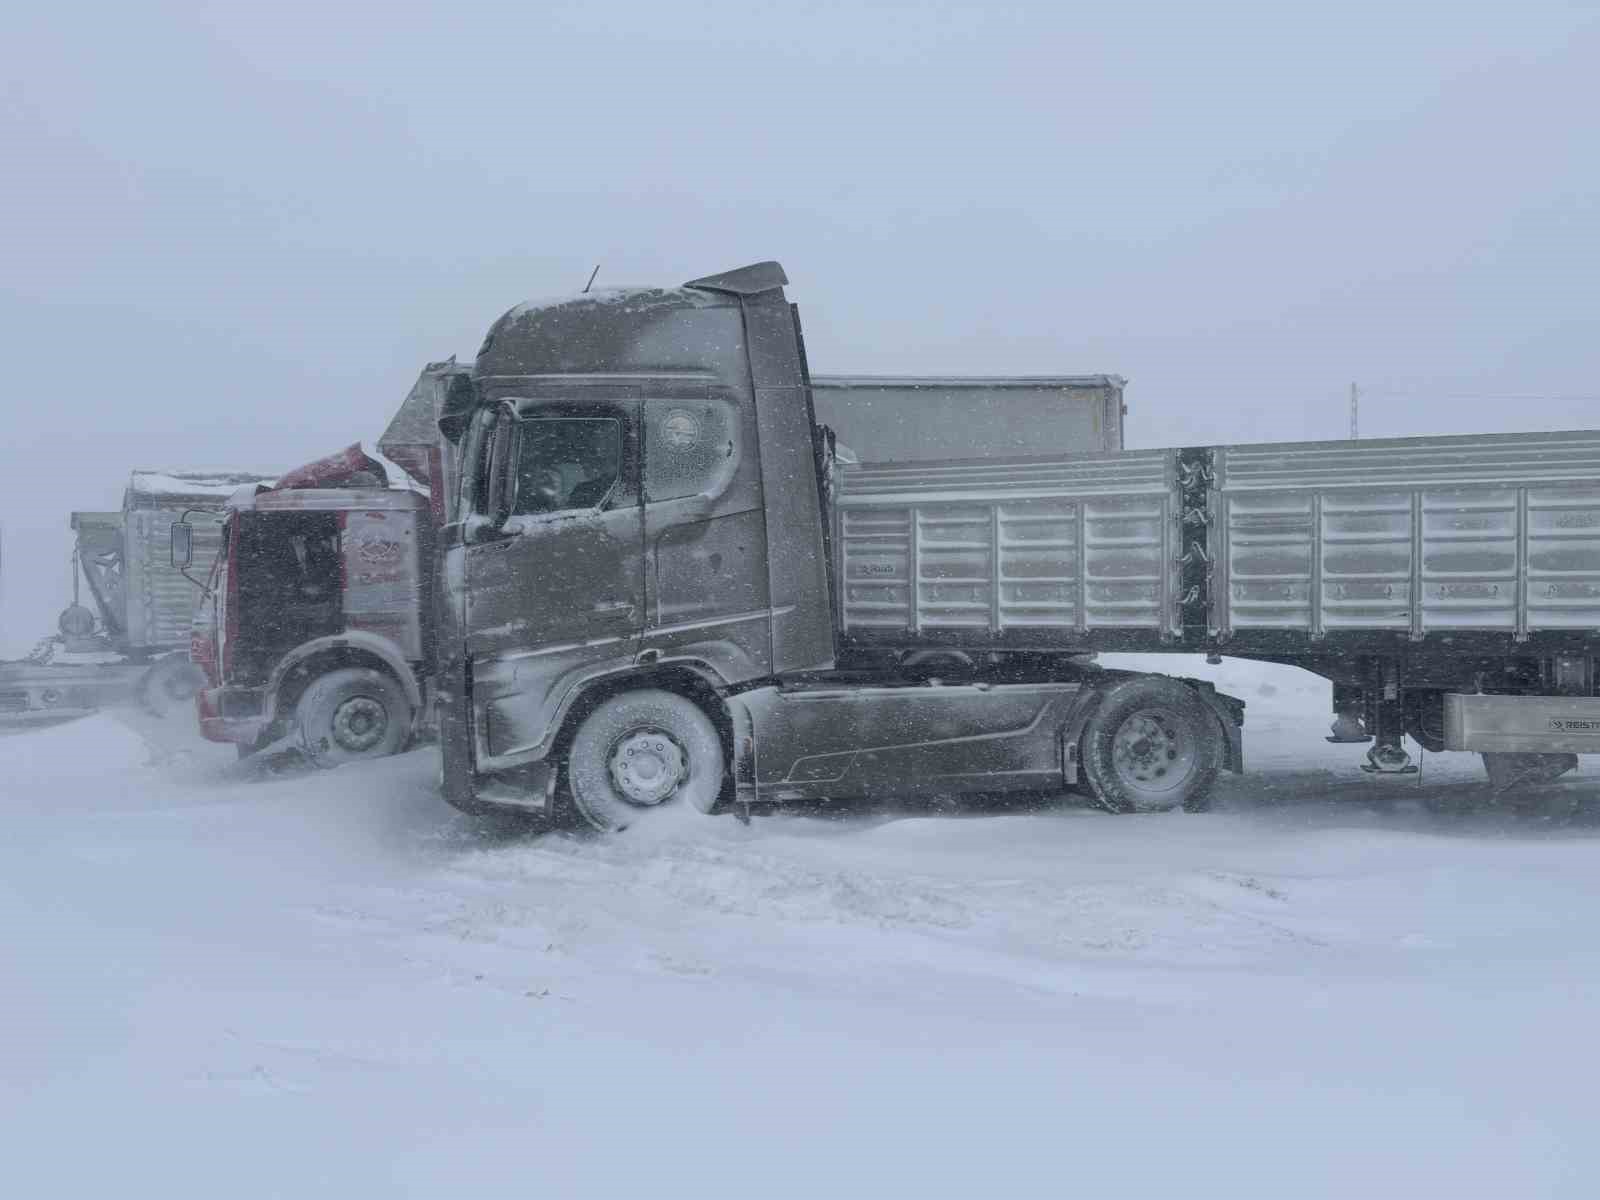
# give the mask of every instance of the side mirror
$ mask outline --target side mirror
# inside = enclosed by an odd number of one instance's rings
[[[183,571],[191,565],[193,557],[193,526],[182,520],[171,525],[170,538],[170,563],[175,569]]]
[[[507,406],[498,414],[494,428],[489,468],[490,476],[488,494],[489,510],[486,514],[497,529],[508,521],[512,513],[515,492],[514,453],[518,429],[514,412]]]

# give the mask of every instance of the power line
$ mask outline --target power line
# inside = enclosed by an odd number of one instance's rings
[[[1393,398],[1398,397],[1443,400],[1465,400],[1564,403],[1600,403],[1600,394],[1570,394],[1564,395],[1501,393],[1438,392],[1410,389],[1384,389],[1362,388],[1362,395]]]

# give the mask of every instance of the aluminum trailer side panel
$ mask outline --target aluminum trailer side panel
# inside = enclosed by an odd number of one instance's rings
[[[969,645],[986,639],[1043,636],[1052,641],[1073,640],[1098,630],[1142,631],[1158,639],[1177,635],[1175,536],[1177,525],[1176,451],[1146,451],[1065,458],[842,466],[833,516],[840,631],[847,637],[953,639]]]
[[[813,376],[812,387],[817,421],[834,429],[840,441],[864,460],[912,462],[967,456],[1012,456],[1041,452],[1072,454],[1114,451],[1122,449],[1124,381],[1114,375],[1035,377],[939,377]]]
[[[1431,634],[1494,633],[1519,641],[1540,633],[1600,631],[1600,433],[1575,432],[1224,447],[1216,450],[1214,467],[1212,620],[1219,638],[1261,630],[1302,632],[1314,637],[1377,630],[1420,641]]]
[[[848,465],[839,469],[834,521],[840,631],[857,643],[1117,649],[1226,648],[1278,658],[1424,641],[1502,653],[1524,642],[1569,653],[1600,642],[1600,432],[1579,432],[1241,446],[1062,457]]]

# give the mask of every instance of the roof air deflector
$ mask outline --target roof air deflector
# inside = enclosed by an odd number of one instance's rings
[[[764,261],[739,268],[723,273],[690,281],[683,286],[702,290],[727,293],[740,296],[753,295],[783,287],[789,282],[780,264],[775,261]]]

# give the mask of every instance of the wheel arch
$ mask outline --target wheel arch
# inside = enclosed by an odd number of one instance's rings
[[[580,686],[563,706],[558,727],[546,758],[559,762],[565,755],[582,721],[605,701],[629,691],[659,689],[679,695],[693,703],[704,712],[716,728],[729,764],[733,761],[733,718],[714,674],[684,663],[672,663],[656,666],[646,666],[596,677]]]
[[[753,767],[741,770],[742,760],[734,750],[741,740],[754,747],[748,733],[748,716],[740,723],[741,714],[728,704],[717,676],[707,668],[699,668],[686,662],[678,662],[640,667],[593,678],[563,708],[560,723],[544,761],[553,764],[558,775],[552,776],[552,787],[566,788],[565,767],[569,750],[584,720],[606,701],[632,691],[661,690],[677,695],[695,705],[711,722],[721,746],[725,770],[718,806],[738,798],[740,780],[748,776],[753,788]],[[747,735],[741,739],[735,733],[741,729]]]
[[[330,671],[348,667],[370,667],[391,676],[402,686],[412,710],[412,733],[423,714],[422,689],[414,671],[396,644],[380,635],[361,630],[312,640],[297,647],[278,662],[269,678],[265,716],[269,726],[292,711],[297,700],[311,682]]]

